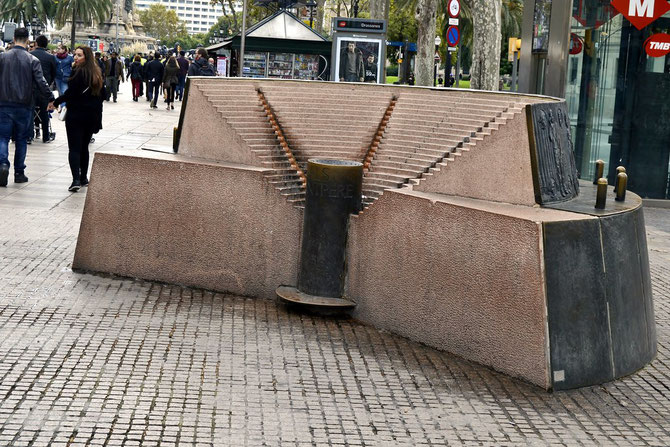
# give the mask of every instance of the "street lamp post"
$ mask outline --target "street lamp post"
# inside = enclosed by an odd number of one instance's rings
[[[246,27],[247,5],[247,0],[243,0],[243,11],[241,37],[241,43],[238,64],[238,76],[241,77],[243,76],[244,62],[245,40],[246,34]]]
[[[436,36],[434,41],[436,50],[434,64],[434,86],[438,85],[437,84],[437,75],[439,60],[439,46],[441,43],[441,38],[438,36]]]
[[[35,40],[37,36],[37,35],[41,34],[42,28],[41,23],[38,18],[37,16],[33,16],[33,17],[30,23],[30,26],[33,37],[33,40]]]
[[[119,8],[120,4],[120,0],[117,0],[116,5],[116,27],[115,46],[115,50],[118,54],[119,50],[118,44],[119,24],[119,15],[120,13]]]
[[[312,0],[309,0],[306,4],[306,5],[309,9],[310,17],[310,28],[313,28],[313,21],[314,9],[317,5],[316,1]]]

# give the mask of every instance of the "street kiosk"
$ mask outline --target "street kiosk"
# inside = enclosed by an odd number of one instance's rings
[[[329,80],[329,67],[331,55],[331,43],[304,23],[289,11],[281,10],[250,28],[246,33],[244,59],[241,77],[316,80]],[[237,35],[221,43],[207,47],[208,52],[223,56],[227,50],[232,56],[230,68],[230,76],[239,76],[239,55],[242,36]]]

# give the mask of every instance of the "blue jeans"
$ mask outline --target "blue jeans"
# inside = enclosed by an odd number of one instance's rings
[[[176,95],[179,100],[182,100],[184,91],[185,85],[186,76],[178,75],[178,83],[176,87]]]
[[[56,78],[55,80],[57,89],[59,93],[59,95],[63,95],[68,88],[68,79],[60,79]],[[65,103],[62,103],[63,106],[65,106]]]
[[[27,139],[30,137],[33,125],[31,121],[32,115],[32,111],[30,107],[18,106],[0,106],[0,163],[9,166],[9,141],[13,138],[15,142],[14,167],[15,173],[23,173],[25,169],[25,161],[27,149]]]

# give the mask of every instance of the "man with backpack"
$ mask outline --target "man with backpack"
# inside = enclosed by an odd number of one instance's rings
[[[148,96],[151,101],[150,106],[152,108],[157,108],[157,103],[164,71],[164,67],[161,62],[159,54],[155,53],[153,60],[145,64],[146,71],[145,71],[148,82]]]
[[[199,48],[196,53],[195,60],[189,67],[188,72],[188,76],[215,76],[216,74],[215,68],[210,64],[208,62],[208,56],[207,51],[203,48]]]

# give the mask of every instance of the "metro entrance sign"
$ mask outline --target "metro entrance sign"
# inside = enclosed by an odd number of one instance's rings
[[[670,10],[670,4],[665,0],[612,0],[611,5],[625,17],[639,30],[641,30],[648,25],[663,15]]]

